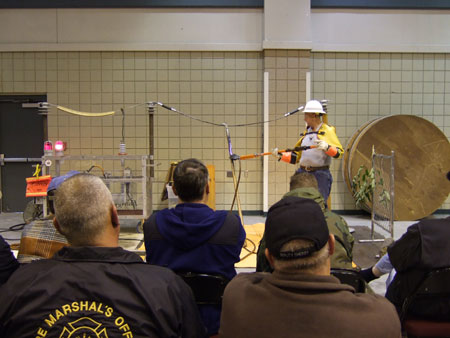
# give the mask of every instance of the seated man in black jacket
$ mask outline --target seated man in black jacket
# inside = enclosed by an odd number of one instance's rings
[[[19,264],[14,256],[11,251],[8,243],[4,240],[2,236],[0,236],[0,285],[6,282],[10,276],[19,266]]]
[[[434,269],[445,267],[450,267],[450,217],[443,219],[424,219],[410,226],[402,237],[389,246],[387,252],[387,256],[382,257],[383,269],[379,268],[379,263],[373,267],[361,271],[362,276],[368,282],[379,277],[390,269],[395,269],[396,273],[394,278],[387,288],[386,296],[396,307],[399,312],[406,297],[410,296],[430,272]],[[450,314],[450,301],[442,298],[440,304],[429,304],[413,307],[411,312],[415,315],[437,319],[447,319]]]
[[[67,239],[70,245],[57,252],[52,258],[36,261],[20,268],[0,290],[0,336],[4,338],[11,337],[187,337],[204,337],[206,333],[189,287],[169,269],[146,264],[135,254],[118,247],[120,227],[117,212],[110,192],[100,178],[86,174],[79,174],[68,179],[60,185],[55,196],[55,226]]]

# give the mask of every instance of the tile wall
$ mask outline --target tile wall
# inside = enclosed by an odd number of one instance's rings
[[[82,117],[51,109],[48,118],[48,131],[50,140],[63,139],[68,143],[67,155],[117,155],[120,141],[124,135],[128,154],[141,155],[148,153],[150,144],[149,116],[144,102],[159,101],[195,118],[195,120],[160,107],[155,108],[154,121],[155,177],[153,185],[153,209],[161,209],[168,204],[159,200],[170,162],[190,157],[196,157],[216,167],[216,204],[219,209],[229,209],[234,195],[233,179],[226,175],[232,169],[228,156],[228,146],[222,122],[228,123],[234,153],[241,155],[261,152],[263,133],[263,72],[269,72],[270,120],[274,120],[304,103],[306,94],[306,71],[312,71],[312,98],[331,99],[329,123],[336,126],[338,136],[344,146],[361,124],[377,117],[395,113],[418,115],[428,119],[450,137],[450,56],[446,54],[314,53],[296,50],[268,50],[260,52],[46,52],[0,53],[0,94],[47,94],[48,102],[84,112],[117,111],[112,117]],[[239,191],[243,211],[262,211],[262,159],[241,161],[242,171]],[[271,122],[269,130],[269,149],[293,147],[304,125],[303,115],[299,114]],[[289,178],[296,168],[272,157],[269,161],[269,206],[278,200],[288,189]],[[334,209],[355,210],[353,200],[343,181],[340,160],[334,160],[331,169],[335,181],[332,191],[332,205]],[[120,162],[106,161],[100,165],[105,170],[119,175],[123,167]],[[65,163],[63,169],[85,170],[95,163]],[[140,161],[127,163],[134,173],[140,174]],[[448,198],[442,208],[450,210],[450,202]],[[102,169],[94,166],[93,173]],[[124,107],[125,115],[119,110]]]
[[[150,144],[149,117],[145,103],[151,101],[161,102],[195,118],[191,119],[160,107],[155,108],[154,121],[155,177],[153,187],[153,209],[161,209],[168,203],[159,201],[170,162],[195,157],[216,166],[216,208],[229,208],[234,195],[233,179],[226,175],[231,169],[224,123],[229,124],[233,151],[240,155],[262,151],[262,126],[257,124],[240,127],[232,125],[262,122],[262,92],[263,62],[261,53],[251,52],[28,52],[23,53],[0,53],[0,93],[10,94],[47,93],[48,102],[84,112],[100,112],[117,111],[113,116],[99,117],[82,117],[59,111],[53,107],[48,116],[48,131],[50,140],[62,139],[68,143],[67,155],[118,155],[120,142],[124,134],[127,152],[130,156],[148,154]],[[262,203],[262,170],[258,161],[242,161],[242,171],[240,189],[240,198],[243,210],[260,210]],[[62,172],[69,169],[86,170],[95,163],[113,175],[121,175],[122,161],[82,162],[63,163]],[[140,161],[130,161],[125,166],[133,169],[133,174],[140,175]],[[125,115],[121,113],[120,108],[125,108]],[[135,186],[136,191],[140,192],[140,186]],[[93,173],[101,169],[94,167]]]
[[[376,118],[393,114],[406,114],[419,116],[428,120],[441,130],[449,139],[450,135],[450,54],[431,54],[417,53],[413,54],[399,53],[312,53],[311,65],[313,88],[313,97],[329,99],[329,123],[335,126],[342,144],[345,145],[361,125]],[[342,171],[342,161],[334,161],[333,205],[337,205],[339,209],[354,209],[354,202],[343,180]],[[440,208],[445,209],[450,209],[450,197]]]
[[[269,119],[275,121],[270,123],[269,132],[269,147],[271,151],[273,148],[284,149],[294,146],[304,128],[303,114],[300,112],[287,118],[281,118],[285,113],[293,110],[304,104],[306,97],[306,74],[309,70],[310,66],[310,51],[266,50],[264,56],[264,65],[265,69],[269,74]],[[296,171],[296,166],[283,162],[279,162],[272,156],[269,161],[269,195],[268,202],[269,206],[277,202],[289,189],[289,178]]]

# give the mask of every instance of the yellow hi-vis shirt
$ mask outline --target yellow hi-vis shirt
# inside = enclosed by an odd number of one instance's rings
[[[323,123],[317,133],[317,137],[321,140],[323,140],[331,146],[336,147],[337,153],[333,158],[340,158],[344,154],[344,150],[336,134],[335,127]],[[306,128],[304,132],[300,134],[300,138],[293,148],[301,146],[303,140],[307,133],[307,129]],[[297,157],[295,163],[298,163],[300,159],[302,151],[295,151]]]

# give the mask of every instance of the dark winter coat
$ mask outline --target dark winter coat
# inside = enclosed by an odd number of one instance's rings
[[[53,258],[35,261],[20,268],[0,289],[0,338],[33,337],[128,337],[205,337],[206,331],[202,323],[190,289],[181,279],[168,269],[145,264],[137,255],[117,247],[65,247],[56,253]]]

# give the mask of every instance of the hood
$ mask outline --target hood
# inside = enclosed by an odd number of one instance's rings
[[[298,197],[311,199],[315,201],[315,202],[319,204],[323,212],[325,211],[325,205],[323,197],[317,189],[310,187],[306,187],[308,188],[297,188],[290,191],[286,193],[283,197],[294,196]]]
[[[198,246],[206,242],[220,229],[224,222],[227,214],[227,211],[214,211],[205,204],[197,203],[182,203],[171,209],[164,209],[156,214],[156,221],[158,229],[162,236],[176,247],[184,250],[188,250]]]

